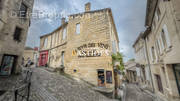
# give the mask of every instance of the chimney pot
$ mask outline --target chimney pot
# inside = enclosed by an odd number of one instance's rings
[[[86,12],[91,10],[91,3],[89,2],[85,4],[85,10]]]

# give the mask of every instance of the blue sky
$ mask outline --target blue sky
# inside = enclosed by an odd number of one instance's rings
[[[120,42],[119,44],[120,50],[125,56],[125,62],[129,59],[134,58],[134,51],[132,47],[132,45],[136,39],[140,32],[144,30],[145,13],[146,9],[146,0],[35,0],[33,11],[34,12],[41,12],[49,14],[53,14],[55,13],[63,15],[65,17],[67,17],[67,15],[73,14],[81,12],[84,12],[84,4],[88,2],[92,3],[91,4],[91,10],[93,10],[105,8],[111,8],[115,22]],[[39,38],[40,36],[51,32],[59,26],[60,26],[61,22],[60,17],[55,19],[55,18],[50,17],[48,18],[32,19],[32,21],[31,26],[29,30],[28,35],[26,46],[32,46],[30,47],[39,46],[40,42]]]

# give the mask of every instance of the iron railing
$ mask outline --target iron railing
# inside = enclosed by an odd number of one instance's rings
[[[15,89],[14,93],[15,97],[15,101],[29,101],[30,93],[31,81],[32,71],[27,70],[26,72],[25,70],[25,77],[23,81],[22,80],[23,84],[23,85],[18,88]]]

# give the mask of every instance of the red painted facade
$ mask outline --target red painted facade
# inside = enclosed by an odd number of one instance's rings
[[[42,51],[40,52],[39,61],[39,66],[45,66],[47,64],[48,60],[48,51]]]

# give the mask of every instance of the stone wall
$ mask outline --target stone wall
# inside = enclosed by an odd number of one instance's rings
[[[175,12],[175,11],[177,7],[173,5],[172,4],[176,1],[176,3],[178,3],[177,0],[172,0],[170,1],[159,1],[159,2],[156,9],[158,9],[159,8],[161,13],[158,21],[155,15],[152,23],[155,23],[155,27],[154,24],[150,33],[146,38],[149,57],[152,73],[153,83],[154,81],[155,93],[161,98],[165,98],[169,101],[177,101],[180,99],[177,87],[172,65],[180,63],[180,52],[179,50],[180,40],[179,36],[180,34],[178,30],[179,30],[177,23],[178,22],[176,18],[177,17],[176,12],[180,12],[178,11]],[[162,29],[164,28],[165,25],[167,28],[168,36],[165,37],[170,39],[168,40],[170,41],[166,40],[166,42],[169,42],[167,46],[163,48],[163,42],[161,38]],[[159,75],[161,79],[163,89],[163,93],[158,90],[158,86],[157,82],[155,75]],[[154,47],[155,49],[155,58],[152,57],[151,48]],[[158,39],[160,44],[160,48],[159,50],[156,43]],[[166,68],[165,69],[165,71],[163,71],[162,67]]]
[[[26,40],[28,30],[30,22],[30,18],[26,18],[26,19],[19,18],[14,16],[12,18],[11,14],[18,11],[20,7],[22,2],[21,2],[23,0],[3,0],[3,8],[1,9],[0,16],[1,14],[0,18],[1,22],[5,23],[3,24],[1,24],[0,37],[1,37],[0,40],[0,64],[2,60],[4,54],[10,55],[14,55],[18,57],[17,60],[16,66],[15,67],[15,71],[16,73],[20,71],[20,67],[19,69],[22,59],[22,58],[24,47]],[[20,40],[20,42],[14,40],[13,37],[15,30],[16,26],[17,26],[23,29],[21,33]],[[28,9],[28,13],[30,13],[32,12],[33,4],[34,0],[27,0],[23,1],[24,4],[27,5]]]
[[[54,68],[58,68],[61,67],[62,63],[61,64],[62,58],[62,52],[64,52],[65,53],[64,60],[65,73],[72,75],[75,77],[82,79],[91,83],[95,85],[98,85],[98,79],[97,70],[100,69],[104,70],[105,87],[114,89],[114,78],[111,54],[113,53],[112,50],[113,50],[112,46],[114,41],[115,46],[116,46],[114,50],[119,51],[119,47],[118,46],[119,42],[117,34],[112,15],[110,9],[101,9],[103,10],[90,11],[78,14],[71,15],[69,16],[69,20],[67,23],[63,24],[57,29],[49,35],[52,37],[51,45],[51,49],[45,48],[40,48],[41,50],[42,51],[48,49],[49,51],[49,66]],[[112,73],[112,83],[106,83],[106,71],[111,71]],[[98,53],[91,54],[87,56],[88,55],[79,55],[84,51],[88,52],[91,51],[91,52],[94,50]],[[77,24],[80,24],[80,33],[76,33],[76,30]],[[63,33],[63,31],[66,27],[66,35],[67,35],[65,39],[62,39]],[[41,47],[43,46],[43,40],[48,36],[44,35],[46,36],[41,37]],[[99,53],[102,52],[101,54]]]

